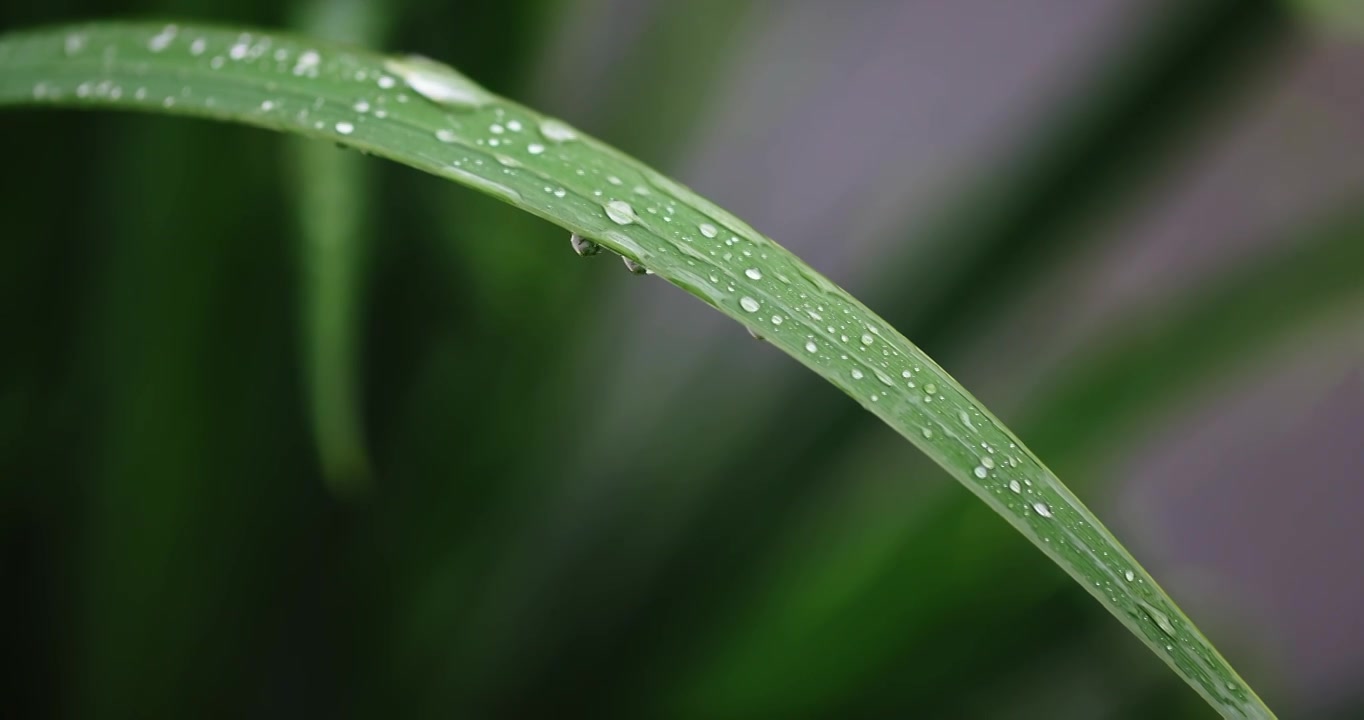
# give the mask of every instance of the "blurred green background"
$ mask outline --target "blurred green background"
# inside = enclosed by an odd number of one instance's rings
[[[0,565],[5,583],[4,716],[130,717],[1207,718],[1214,713],[1082,590],[937,468],[837,391],[676,289],[570,253],[566,233],[453,184],[328,146],[207,122],[113,114],[19,111],[1,113],[0,332]],[[0,30],[96,17],[189,19],[273,27],[442,58],[496,91],[563,118],[678,178],[774,237],[876,309],[971,388],[1100,514],[1282,717],[1364,718],[1364,541],[1357,530],[1363,480],[1364,36],[1351,3],[1226,1],[528,0],[494,2],[339,0],[59,0],[0,6]]]

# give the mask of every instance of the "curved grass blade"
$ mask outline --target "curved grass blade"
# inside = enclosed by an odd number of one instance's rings
[[[775,556],[794,559],[798,566],[780,565],[778,573],[754,580],[720,651],[696,660],[697,671],[673,694],[689,715],[706,716],[743,701],[748,715],[778,716],[817,707],[829,697],[856,687],[903,648],[932,644],[939,628],[932,618],[965,597],[988,597],[1001,575],[1028,562],[1018,548],[1001,545],[1004,530],[991,523],[962,524],[968,500],[958,495],[927,494],[912,503],[921,520],[917,525],[904,522],[902,502],[887,502],[883,482],[851,487],[836,512],[823,500],[819,526],[802,525],[788,532],[790,547]],[[1075,355],[1077,360],[1056,375],[1017,421],[1059,468],[1094,468],[1109,439],[1092,428],[1142,428],[1213,377],[1236,376],[1240,365],[1328,328],[1354,327],[1341,321],[1359,316],[1364,304],[1357,266],[1348,262],[1364,233],[1364,212],[1352,210],[1309,233],[1294,231],[1281,248],[1185,293],[1133,309]],[[1045,615],[1062,578],[1047,573],[1000,605],[993,622],[1007,626]],[[895,580],[929,575],[942,563],[941,554],[925,549],[946,532],[971,549],[954,553],[950,592]],[[844,464],[886,468],[897,452],[892,441],[864,440],[847,449]],[[819,677],[795,691],[773,681],[767,694],[755,690],[762,678]]]
[[[165,112],[245,123],[340,143],[465,184],[591,239],[635,261],[756,332],[848,394],[921,449],[1029,539],[1095,597],[1224,716],[1261,718],[1273,715],[1165,593],[1070,491],[1019,440],[930,358],[859,302],[769,239],[725,211],[629,157],[557,121],[492,94],[445,66],[423,59],[391,58],[365,51],[260,32],[200,27],[110,23],[21,32],[0,38],[0,105],[49,105]]]

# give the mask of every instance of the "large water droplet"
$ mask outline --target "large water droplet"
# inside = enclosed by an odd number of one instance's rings
[[[1021,487],[1020,483],[1016,480],[1011,480],[1008,485],[1010,490],[1017,494],[1021,492]]]
[[[607,216],[615,223],[621,225],[627,225],[633,223],[638,219],[633,209],[628,203],[618,200],[613,200],[604,205]]]
[[[985,467],[981,466],[976,466],[973,471],[976,477],[983,479],[987,477],[988,471]]]
[[[411,55],[400,59],[391,58],[385,61],[385,68],[399,77],[416,92],[432,102],[462,110],[478,109],[494,99],[487,91],[446,65],[421,56]]]
[[[1161,631],[1172,637],[1176,637],[1177,632],[1167,615],[1148,603],[1138,600],[1138,602],[1143,610],[1155,623]]]
[[[761,271],[756,268],[750,268],[745,271],[745,275],[751,279],[755,280],[759,280],[763,277]]]
[[[1045,518],[1049,518],[1053,517],[1052,511],[1049,505],[1044,502],[1040,501],[1033,503],[1033,509],[1038,515]]]
[[[818,347],[815,342],[811,341],[807,341],[805,345],[806,350],[811,353],[815,353],[818,351]]]
[[[337,132],[343,135],[350,135],[354,130],[354,125],[349,122],[342,121],[335,124],[335,128]]]
[[[709,223],[701,223],[699,226],[699,230],[701,234],[708,238],[714,238],[717,236],[718,232],[717,228],[713,225]]]
[[[550,118],[542,120],[539,124],[539,128],[540,132],[546,139],[556,143],[561,143],[575,140],[578,136],[575,130],[566,124],[560,121]]]
[[[740,299],[740,305],[746,312],[757,312],[760,307],[759,303],[751,297],[745,296]]]

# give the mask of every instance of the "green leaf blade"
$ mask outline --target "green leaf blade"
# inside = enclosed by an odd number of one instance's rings
[[[712,203],[597,140],[492,94],[444,66],[268,33],[202,27],[109,23],[17,33],[0,38],[0,105],[53,105],[172,113],[238,122],[339,143],[459,182],[591,239],[633,260],[739,322],[829,381],[921,449],[1061,566],[1225,717],[1272,718],[1272,714],[1165,593],[1074,495],[1008,429],[931,359],[867,308],[773,241]]]

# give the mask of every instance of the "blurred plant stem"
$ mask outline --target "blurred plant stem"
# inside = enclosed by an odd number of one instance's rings
[[[366,304],[366,276],[374,179],[371,168],[359,154],[324,144],[293,139],[286,157],[291,173],[301,244],[303,347],[311,421],[323,478],[338,497],[354,497],[368,491],[372,471],[365,442],[361,339]],[[298,6],[294,24],[303,34],[365,46],[381,46],[386,36],[392,4],[378,4],[368,0],[313,0]]]

